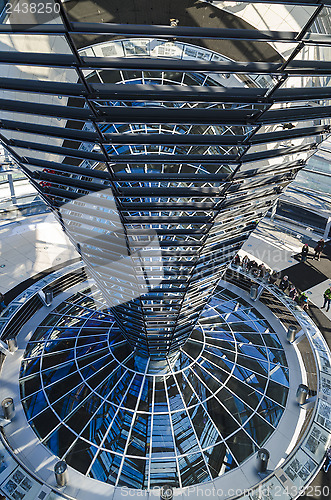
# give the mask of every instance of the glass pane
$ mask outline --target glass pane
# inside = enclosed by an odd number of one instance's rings
[[[198,452],[200,448],[198,444],[190,421],[186,412],[177,412],[171,415],[173,425],[174,433],[174,437],[176,448],[177,455],[181,455],[185,453],[194,453]]]
[[[318,34],[326,35],[330,36],[331,30],[331,8],[325,5],[318,15],[314,22],[310,27],[305,37],[311,40],[314,40],[320,38],[313,35]]]
[[[29,35],[15,34],[0,34],[0,49],[6,51],[29,52],[33,53],[72,54],[69,46],[64,36],[44,35],[39,35],[30,33]],[[28,24],[26,20],[24,24]]]
[[[173,437],[170,422],[169,415],[163,414],[165,415],[154,415],[153,420],[152,450],[152,455],[151,453],[152,460],[161,456],[171,456],[175,455]]]
[[[178,457],[178,463],[183,487],[189,486],[198,482],[203,482],[207,481],[211,479],[209,474],[204,460],[201,454],[195,453],[197,454],[191,454],[186,457]]]
[[[237,465],[227,447],[222,443],[211,448],[205,451],[204,454],[206,460],[213,479],[227,472],[233,468]]]
[[[119,481],[117,486],[130,488],[147,489],[148,483],[149,461],[145,460],[140,460],[132,457],[124,459],[123,466]]]
[[[42,413],[34,418],[31,423],[33,429],[39,437],[41,439],[45,438],[60,422],[53,411],[49,408]]]
[[[253,442],[245,432],[241,430],[236,434],[232,437],[227,440],[227,444],[238,463],[241,463],[249,457],[253,453],[256,451],[256,447]]]
[[[265,421],[258,415],[254,414],[249,420],[244,427],[246,431],[254,440],[257,443],[261,446],[271,434],[275,430],[270,424]]]
[[[109,483],[114,485],[117,479],[117,477],[122,460],[122,457],[109,452],[103,451],[99,452],[97,448],[90,448],[91,460],[97,452],[97,458],[94,462],[89,473],[92,478]]]
[[[331,55],[331,47],[322,45],[316,45],[305,45],[297,55],[294,59],[295,62],[300,60],[305,61],[312,61],[313,65],[320,61],[324,61],[329,62]],[[312,69],[312,74],[314,71]],[[317,70],[317,64],[316,67]]]
[[[84,440],[79,439],[74,445],[66,456],[66,463],[74,468],[83,474],[86,473],[93,458],[98,449],[92,446]]]
[[[244,3],[237,1],[231,1],[221,0],[217,5],[225,11],[241,19],[253,27],[260,30],[276,30],[299,32],[304,27],[316,10],[316,6],[305,5],[304,8],[299,5],[285,5],[281,3],[255,2]]]
[[[48,402],[47,402],[45,397],[43,391],[38,392],[32,396],[22,401],[23,406],[26,413],[27,418],[29,419],[36,415],[46,408],[48,406]]]
[[[44,441],[45,445],[52,449],[53,453],[57,456],[61,458],[67,451],[70,446],[74,441],[78,437],[74,433],[70,432],[68,428],[62,425],[58,429],[51,434],[48,439]]]
[[[168,484],[173,487],[179,487],[176,461],[168,459],[161,459],[157,460],[155,459],[151,460],[150,469],[150,487],[160,487],[166,484]]]

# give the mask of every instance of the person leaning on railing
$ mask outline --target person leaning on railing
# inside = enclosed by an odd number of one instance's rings
[[[298,300],[299,305],[301,306],[303,310],[307,312],[308,310],[308,297],[306,293],[304,292],[302,292],[299,297]]]
[[[278,278],[278,274],[277,271],[273,271],[269,278],[269,282],[272,284],[275,284]]]
[[[291,283],[289,286],[289,297],[293,299],[291,300],[295,300],[297,297],[298,296],[298,292],[294,284]]]
[[[289,282],[288,277],[286,274],[281,280],[279,284],[279,287],[284,293],[287,288],[288,288],[290,283]]]

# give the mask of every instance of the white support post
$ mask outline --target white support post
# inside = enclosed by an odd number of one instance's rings
[[[16,204],[17,202],[13,180],[12,174],[8,172],[7,177],[10,190],[11,199],[13,204]]]
[[[326,222],[326,224],[324,232],[323,239],[326,241],[330,239],[329,236],[330,231],[331,227],[331,217],[329,217]]]

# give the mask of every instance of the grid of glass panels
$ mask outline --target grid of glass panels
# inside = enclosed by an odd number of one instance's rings
[[[136,488],[148,488],[170,484],[174,486],[186,486],[211,480],[237,467],[265,443],[277,426],[285,408],[289,384],[289,375],[286,357],[276,333],[260,313],[239,296],[223,288],[219,288],[204,311],[190,338],[180,349],[176,358],[158,369],[153,362],[139,356],[122,336],[99,291],[93,286],[75,294],[63,302],[46,317],[35,331],[27,346],[21,366],[20,379],[21,398],[27,419],[39,438],[53,453],[84,474],[107,483]]]
[[[329,8],[327,1],[293,2],[217,2],[217,7],[204,2],[184,0],[178,26],[165,25],[157,9],[146,18],[143,6],[135,8],[135,25],[126,9],[119,9],[119,22],[115,25],[111,6],[100,14],[96,2],[88,3],[89,23],[79,3],[51,1],[52,9],[26,12],[28,1],[18,0],[16,9],[7,9],[0,32],[1,47],[0,138],[54,212],[77,248],[109,303],[114,295],[123,299],[113,312],[123,333],[131,344],[152,357],[172,356],[189,336],[228,263],[282,191],[330,132],[331,117]],[[140,250],[152,229],[158,235],[142,258],[133,259],[134,276],[120,268],[110,277],[105,261],[118,259],[123,249],[116,239],[124,239],[127,250]],[[104,207],[100,190],[111,189],[121,225],[120,236],[112,230],[112,216]],[[147,274],[149,290],[138,298],[129,301],[132,280],[137,289]],[[64,223],[61,208],[69,203],[75,206]],[[98,197],[94,207],[84,205],[82,198],[87,195]],[[78,242],[89,234],[84,249]]]
[[[220,192],[226,178],[234,169],[226,164],[206,165],[202,163],[181,163],[173,160],[179,155],[187,155],[188,160],[193,155],[232,155],[239,151],[237,146],[169,144],[165,145],[136,144],[142,135],[150,136],[164,134],[175,136],[192,134],[196,136],[233,137],[237,133],[247,135],[252,127],[174,124],[121,123],[117,124],[101,124],[100,128],[104,134],[111,135],[114,144],[105,146],[108,154],[125,157],[129,155],[131,163],[116,164],[112,166],[119,179],[115,184],[120,191],[125,192],[123,216],[130,246],[134,245],[150,226],[157,232],[159,244],[163,254],[156,255],[152,247],[145,255],[143,272],[149,271],[153,279],[162,281],[159,287],[153,287],[153,293],[136,300],[129,308],[125,305],[117,307],[115,312],[119,325],[126,325],[125,334],[132,345],[137,345],[151,356],[161,356],[175,352],[191,330],[192,326],[188,321],[182,326],[178,320],[179,309],[176,305],[184,299],[188,284],[192,278],[192,269],[197,265],[199,248],[205,239],[208,247],[208,234],[214,214],[212,210],[203,209],[209,204],[211,208],[221,201]],[[221,76],[208,75],[180,72],[115,71],[99,70],[86,75],[86,81],[106,83],[111,79],[122,85],[175,85],[186,86],[198,84],[202,87],[216,85]],[[136,39],[104,43],[84,49],[83,54],[124,56],[159,53],[169,47],[164,41],[152,39]],[[184,102],[155,102],[151,104],[158,108],[189,109],[254,109],[259,105],[251,104]],[[212,258],[204,257],[198,267],[213,266],[214,272],[209,274],[204,293],[196,302],[194,309],[200,308],[209,290],[214,288],[230,255],[219,257],[213,253]],[[174,44],[173,49],[179,54],[188,54],[210,60],[216,55],[211,51],[196,51],[196,47],[185,44]],[[98,101],[94,103],[101,108],[106,106],[144,108],[148,104],[143,101]],[[136,142],[132,145],[116,144],[118,134],[127,134]],[[211,236],[211,240],[222,240],[215,223]],[[140,159],[149,156],[151,163],[133,163],[136,157]],[[238,243],[229,250],[231,255],[240,247]],[[199,203],[191,196],[195,190]],[[212,183],[209,174],[215,174]],[[162,155],[167,163],[160,162]],[[153,172],[148,180],[143,179]],[[174,249],[178,256],[174,260]],[[238,78],[237,85],[243,85]],[[185,202],[181,208],[178,202]],[[156,159],[159,163],[153,164]]]

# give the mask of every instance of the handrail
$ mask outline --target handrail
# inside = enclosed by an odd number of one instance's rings
[[[283,473],[288,480],[282,485],[285,492],[289,490],[288,482],[293,482],[293,488],[297,488],[297,496],[306,489],[316,476],[323,465],[325,453],[331,440],[330,430],[326,426],[322,424],[322,416],[323,412],[319,413],[319,409],[326,405],[329,407],[329,416],[331,408],[331,396],[329,393],[329,385],[331,381],[331,353],[325,340],[318,328],[307,314],[289,297],[280,290],[277,286],[267,283],[262,278],[253,277],[250,273],[245,271],[239,266],[230,265],[229,269],[255,282],[265,289],[278,299],[290,312],[302,329],[294,343],[300,342],[300,338],[305,336],[309,343],[316,363],[317,383],[317,393],[313,413],[311,417],[309,426],[306,429],[300,440],[282,464],[262,482],[262,488],[268,488],[276,478],[280,485],[279,479]],[[310,464],[315,467],[309,471],[306,483],[300,484],[301,480],[300,476],[296,475],[295,480],[297,484],[288,477],[286,472],[290,467],[295,459],[300,463],[304,460],[310,460]],[[310,438],[316,441],[316,432],[319,431],[322,438],[313,454],[314,448],[308,443]],[[261,290],[259,299],[263,302],[263,290]],[[256,493],[261,487],[261,482],[256,489]],[[320,448],[324,449],[321,455]],[[254,487],[251,492],[255,492]],[[237,496],[232,498],[241,498]]]
[[[75,498],[57,489],[46,483],[27,467],[23,461],[16,455],[15,450],[11,446],[8,441],[4,432],[3,427],[0,433],[0,441],[5,449],[11,456],[15,455],[15,460],[20,467],[24,470],[26,474],[35,480],[41,487],[44,485],[51,489],[58,496],[60,496],[69,500],[76,500]]]
[[[319,471],[324,461],[324,453],[330,439],[330,433],[325,425],[321,421],[322,416],[321,405],[328,405],[331,409],[331,397],[328,393],[328,389],[331,378],[331,354],[321,333],[308,315],[287,296],[274,285],[266,283],[263,279],[255,277],[241,268],[231,265],[228,271],[237,273],[233,278],[234,283],[237,279],[240,286],[240,278],[246,280],[246,289],[250,282],[256,282],[260,287],[260,301],[264,302],[263,293],[266,291],[276,298],[288,313],[288,321],[294,320],[302,328],[294,343],[300,342],[300,338],[307,338],[316,363],[317,381],[317,394],[309,424],[291,452],[280,466],[272,472],[259,483],[253,486],[250,490],[253,494],[264,488],[270,488],[276,483],[285,493],[289,483],[296,489],[298,494],[309,485]],[[77,262],[51,274],[40,280],[23,292],[13,301],[9,305],[0,317],[0,336],[3,336],[7,322],[26,306],[27,302],[43,288],[50,285],[58,280],[83,267],[82,262]],[[295,460],[297,464],[309,462],[310,468],[304,482],[297,473],[293,480],[288,476],[291,465]],[[316,439],[316,429],[320,431],[323,438],[320,442],[321,446],[314,450],[309,443],[309,439]],[[50,485],[46,483],[44,484],[49,487],[65,498],[71,499],[72,497],[59,492]],[[219,480],[221,486],[221,477],[215,480],[215,488]],[[281,476],[286,479],[283,485],[280,480]],[[15,459],[23,466],[15,454]],[[238,499],[243,495],[231,497]]]
[[[40,290],[50,285],[61,277],[65,277],[69,273],[83,268],[83,262],[78,261],[56,271],[42,278],[25,290],[12,301],[0,314],[0,339],[4,338],[8,327],[15,317],[26,305],[33,297],[37,296]]]

